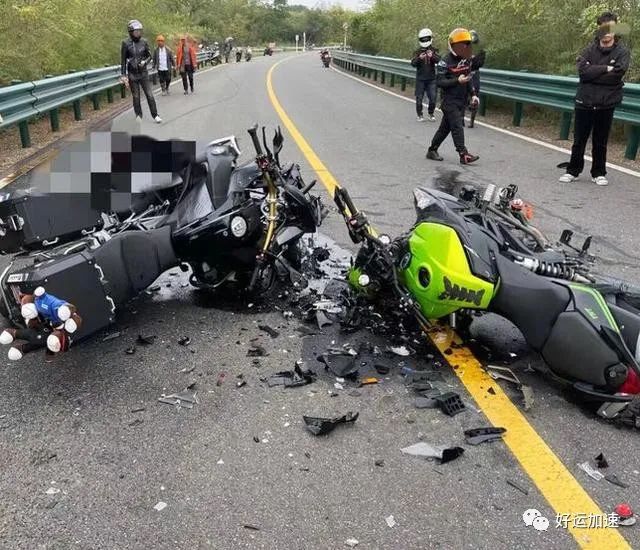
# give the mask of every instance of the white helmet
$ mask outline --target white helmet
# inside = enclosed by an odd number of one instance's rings
[[[432,43],[432,30],[428,28],[424,28],[419,31],[418,36],[419,45],[424,48],[429,47]]]

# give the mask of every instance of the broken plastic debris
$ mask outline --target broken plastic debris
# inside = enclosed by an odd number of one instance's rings
[[[629,485],[621,481],[617,476],[618,475],[611,473],[613,474],[608,474],[605,476],[605,480],[613,484],[622,488],[627,488],[630,486]]]
[[[378,467],[384,467],[384,460],[382,459],[378,459],[373,463]]]
[[[331,418],[314,417],[304,416],[303,417],[306,427],[311,433],[317,436],[327,434],[334,430],[338,424],[347,423],[352,423],[356,421],[360,413],[349,412],[344,415],[339,417]]]
[[[356,547],[359,543],[360,542],[356,539],[347,539],[344,544],[352,548]]]
[[[595,460],[598,468],[601,469],[608,468],[608,463],[606,459],[603,454],[604,453],[600,453],[599,455],[595,457]]]
[[[530,411],[534,404],[534,396],[533,389],[527,385],[521,384],[519,388],[522,393],[523,397],[523,409],[526,411]]]
[[[191,339],[187,336],[178,340],[179,345],[186,346],[187,346],[191,343]]]
[[[377,362],[374,365],[375,370],[381,375],[386,375],[390,372],[391,368],[390,366]]]
[[[436,401],[438,402],[442,412],[450,416],[454,416],[459,413],[463,412],[466,408],[466,407],[457,393],[453,392],[448,392],[439,396],[435,397]]]
[[[478,445],[484,442],[494,441],[502,438],[502,436],[506,431],[506,429],[501,427],[481,427],[483,428],[469,429],[464,431],[466,442],[471,445]]]
[[[58,494],[61,492],[59,488],[55,487],[50,487],[46,492],[47,495],[51,495]]]
[[[183,392],[169,395],[163,395],[158,399],[162,403],[173,405],[179,408],[183,408],[192,409],[194,405],[199,403],[196,392],[190,392],[188,387]]]
[[[217,463],[217,465],[224,465],[224,462],[221,458]]]
[[[325,326],[332,325],[333,323],[322,310],[317,310],[316,313],[316,320],[319,328],[321,329]]]
[[[276,330],[266,325],[258,325],[258,328],[271,336],[271,338],[275,338],[279,337],[280,333]]]
[[[161,511],[167,507],[167,503],[162,501],[159,501],[154,507],[155,510],[157,511]]]
[[[300,364],[296,363],[293,371],[282,371],[275,374],[268,379],[268,385],[271,387],[281,385],[285,387],[297,387],[307,385],[313,383],[317,377],[311,370],[302,370]]]
[[[320,362],[324,363],[326,368],[332,372],[336,377],[346,377],[355,375],[358,371],[359,368],[356,363],[356,357],[350,353],[339,350],[341,351],[336,352],[330,351],[321,355],[318,359]]]
[[[460,447],[452,447],[448,448],[443,446],[433,446],[424,442],[420,442],[411,446],[401,449],[401,453],[424,458],[437,458],[443,463],[451,461],[459,457],[464,453],[464,449]]]
[[[516,482],[508,479],[505,481],[511,486],[515,488],[519,491],[525,495],[529,495],[529,491],[525,488]]]
[[[391,528],[395,527],[397,524],[393,515],[391,515],[387,517],[386,516],[385,520],[388,526]]]
[[[336,382],[335,384],[334,382],[334,387],[339,390],[343,390],[344,388],[345,387],[341,384]]]
[[[258,345],[254,345],[248,349],[247,356],[250,357],[260,357],[267,356],[268,354],[264,348],[262,346]]]
[[[405,346],[400,346],[398,347],[389,347],[390,351],[397,355],[406,357],[410,355],[411,353],[409,349]]]
[[[592,467],[588,462],[583,462],[585,463],[578,464],[578,467],[584,471],[588,475],[596,481],[600,481],[606,477],[603,474]]]
[[[369,385],[376,384],[380,381],[376,378],[374,377],[365,377],[367,378],[363,378],[360,382],[361,385]]]
[[[136,348],[134,347],[129,347],[131,348],[127,348],[125,351],[126,354],[131,355],[135,354],[136,350]]]
[[[151,335],[145,336],[139,334],[137,338],[137,343],[143,345],[150,345],[154,344],[156,337],[155,335]]]
[[[243,527],[244,528],[249,530],[260,531],[260,527],[254,525],[248,524],[244,524]]]
[[[115,332],[104,337],[102,341],[105,342],[115,339],[121,336],[121,332]]]
[[[636,523],[636,519],[634,515],[633,511],[629,504],[622,503],[615,506],[614,512],[619,519],[618,524],[621,526],[631,526]]]
[[[418,409],[435,408],[439,408],[439,403],[435,398],[423,397],[417,397],[414,402],[414,406]]]

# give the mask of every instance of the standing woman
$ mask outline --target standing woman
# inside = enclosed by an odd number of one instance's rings
[[[598,29],[595,39],[582,53],[577,60],[579,83],[575,101],[574,140],[571,157],[565,173],[558,179],[562,183],[570,183],[577,179],[584,167],[584,155],[588,138],[592,138],[592,160],[591,172],[592,180],[596,185],[603,186],[609,185],[606,176],[606,163],[607,145],[615,108],[623,101],[623,78],[629,67],[630,59],[630,50],[621,43],[616,33],[617,15],[611,12],[605,12],[597,18]]]
[[[128,30],[129,38],[123,41],[121,47],[121,79],[130,89],[132,94],[134,111],[138,121],[142,121],[142,111],[140,97],[140,89],[145,94],[152,118],[158,123],[163,122],[159,116],[148,73],[148,65],[152,59],[151,53],[148,43],[142,36],[143,25],[137,20],[131,20],[128,24]]]

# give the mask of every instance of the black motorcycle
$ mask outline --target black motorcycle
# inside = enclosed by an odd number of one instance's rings
[[[239,49],[235,52],[236,62],[241,62],[242,58],[242,51]]]
[[[315,232],[326,214],[319,197],[309,193],[316,182],[304,183],[297,164],[282,165],[279,161],[284,139],[279,128],[273,139],[273,152],[268,148],[264,127],[262,131],[263,145],[258,138],[257,126],[248,130],[256,151],[256,161],[238,166],[240,151],[234,136],[213,141],[199,154],[189,155],[186,148],[172,160],[179,170],[166,183],[157,182],[132,194],[133,201],[128,210],[102,212],[98,223],[77,232],[63,226],[56,242],[31,240],[17,253],[16,243],[38,233],[39,216],[26,214],[21,197],[17,206],[10,201],[4,207],[23,208],[11,220],[0,246],[14,252],[10,263],[0,275],[0,311],[14,327],[27,328],[22,309],[25,296],[32,296],[37,287],[73,306],[82,319],[82,324],[68,339],[78,341],[113,323],[119,308],[146,288],[168,269],[178,266],[184,271],[191,271],[190,283],[197,288],[214,290],[232,284],[244,292],[261,295],[281,274],[297,282],[303,279],[296,269],[300,261],[300,239],[306,233]],[[81,197],[74,211],[79,219],[86,215],[80,208],[87,209],[97,197]],[[31,206],[52,211],[50,200],[62,202],[64,198],[43,196]]]

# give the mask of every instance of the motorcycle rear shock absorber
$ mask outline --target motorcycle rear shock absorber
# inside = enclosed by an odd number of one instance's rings
[[[561,262],[549,262],[540,260],[533,258],[521,258],[515,259],[515,263],[522,266],[536,274],[544,276],[572,281],[575,280],[577,274],[575,269]]]

